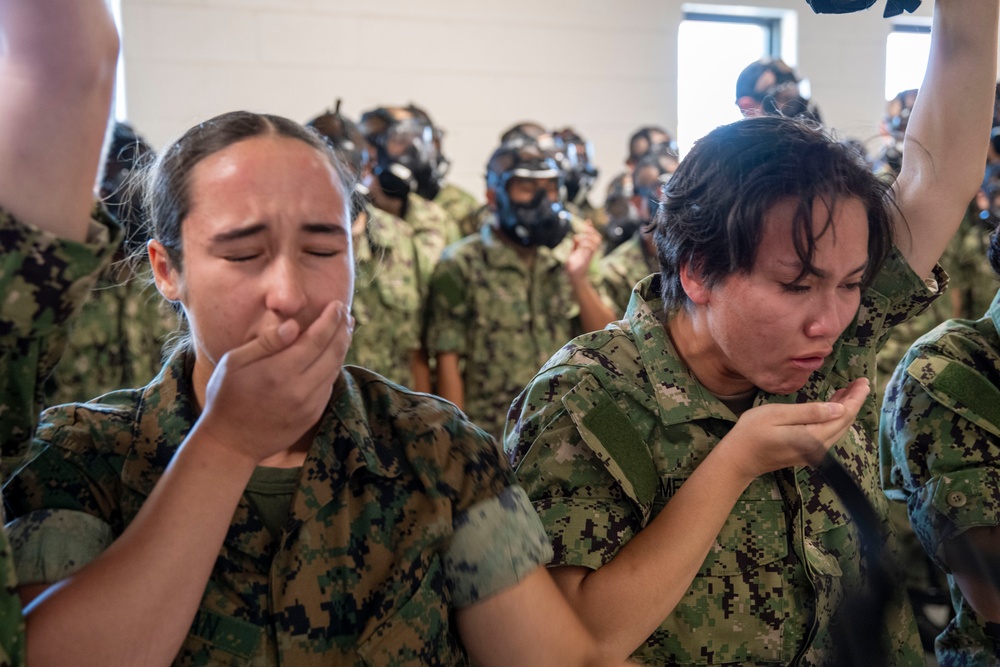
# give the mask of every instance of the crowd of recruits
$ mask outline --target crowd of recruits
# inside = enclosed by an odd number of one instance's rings
[[[354,347],[362,338],[366,301],[371,323],[384,314],[380,309],[396,307],[400,318],[383,324],[383,335],[402,336],[391,351],[406,353],[382,370],[377,360],[361,362],[386,374],[408,370],[408,385],[424,390],[433,388],[466,410],[475,421],[490,430],[502,427],[510,397],[528,382],[524,379],[498,384],[485,383],[485,371],[497,368],[496,359],[523,357],[528,380],[553,351],[545,346],[570,339],[574,331],[546,331],[576,319],[577,332],[596,330],[621,315],[603,293],[600,275],[590,272],[602,240],[588,224],[575,221],[562,208],[566,172],[554,158],[567,153],[581,161],[571,133],[564,133],[559,142],[536,126],[521,126],[509,131],[487,167],[487,211],[471,211],[470,198],[452,195],[444,201],[469,212],[461,219],[478,221],[479,233],[455,243],[459,227],[454,216],[435,214],[429,203],[449,191],[441,186],[440,132],[436,132],[424,112],[411,108],[376,109],[360,119],[364,142],[349,138],[351,124],[335,112],[313,121],[315,127],[332,117],[346,129],[340,134],[320,129],[342,149],[348,145],[372,147],[376,157],[354,161],[361,188],[352,199],[352,234],[358,254],[358,289],[354,311],[357,322]],[[649,127],[632,138],[651,147],[633,166],[633,187],[641,209],[678,165],[667,135]],[[639,277],[648,272],[654,252],[647,234],[637,233],[600,261],[614,267],[613,257],[626,249],[643,262]],[[586,203],[586,188],[577,183],[573,204],[582,208]],[[503,341],[509,334],[527,334],[528,338],[512,345]],[[386,338],[373,337],[373,348],[386,353]],[[417,299],[397,299],[400,291],[416,292]],[[539,315],[547,315],[558,324],[540,325]],[[640,211],[636,220],[650,220],[650,211]],[[638,262],[618,259],[618,267],[628,267]],[[726,403],[738,415],[750,405],[735,407]],[[513,375],[518,363],[502,370]],[[488,297],[477,301],[473,294],[480,292]],[[368,287],[371,299],[360,298]],[[685,653],[674,645],[673,656]],[[594,170],[581,172],[592,179]]]

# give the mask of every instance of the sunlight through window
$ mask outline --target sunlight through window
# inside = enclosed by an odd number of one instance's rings
[[[930,44],[930,27],[919,25],[897,25],[887,38],[886,53],[886,75],[885,96],[886,100],[892,99],[898,93],[906,90],[920,87],[926,67]]]
[[[716,127],[739,119],[741,115],[735,103],[735,86],[738,75],[748,64],[766,55],[775,55],[773,47],[777,21],[725,16],[701,16],[693,19],[689,16],[680,24],[678,39],[678,116],[677,139],[682,156],[688,151],[696,140]]]

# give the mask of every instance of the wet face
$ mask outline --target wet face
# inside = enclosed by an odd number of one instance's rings
[[[241,141],[207,157],[196,165],[190,175],[191,210],[182,223],[183,272],[175,271],[164,255],[151,248],[151,260],[159,289],[167,298],[183,304],[195,346],[195,381],[205,383],[222,355],[259,335],[263,330],[294,318],[303,329],[311,324],[329,302],[337,300],[349,305],[353,289],[353,262],[347,209],[335,171],[323,153],[301,141],[285,137],[263,136]]]
[[[865,208],[859,200],[851,198],[837,201],[832,215],[833,225],[816,240],[814,263],[821,275],[807,274],[799,279],[801,265],[794,248],[791,229],[797,201],[786,200],[776,205],[765,215],[763,233],[755,264],[749,274],[733,274],[712,288],[695,287],[693,300],[702,311],[715,349],[708,366],[696,373],[710,389],[720,394],[735,394],[757,387],[776,394],[787,394],[800,389],[812,373],[823,365],[837,339],[854,318],[860,302],[861,280],[868,263],[868,223]],[[827,219],[829,210],[817,201],[812,214],[818,231]]]

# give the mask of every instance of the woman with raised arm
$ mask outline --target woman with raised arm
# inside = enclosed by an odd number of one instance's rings
[[[979,184],[990,124],[997,60],[998,0],[937,0],[927,74],[911,116],[902,173],[889,191],[845,148],[811,125],[784,117],[755,117],[716,129],[696,144],[666,186],[655,230],[661,272],[638,285],[623,321],[573,341],[548,362],[512,406],[504,443],[554,545],[553,576],[589,628],[614,655],[657,664],[835,664],[843,647],[835,634],[837,608],[875,583],[862,556],[860,528],[815,465],[827,456],[845,468],[885,521],[886,501],[880,488],[875,397],[871,395],[876,351],[894,325],[916,313],[943,289],[946,276],[934,266]],[[885,665],[924,665],[913,617],[902,591],[896,591],[880,628]]]

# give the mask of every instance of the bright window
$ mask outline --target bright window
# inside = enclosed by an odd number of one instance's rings
[[[678,41],[678,117],[677,138],[682,155],[688,151],[696,140],[716,127],[739,119],[741,115],[735,103],[735,86],[739,73],[749,64],[765,56],[779,56],[781,19],[708,13],[686,12],[679,28]]]
[[[886,49],[886,72],[885,99],[890,100],[902,91],[920,87],[926,67],[930,44],[930,24],[905,24],[894,26],[893,32],[888,35]]]

